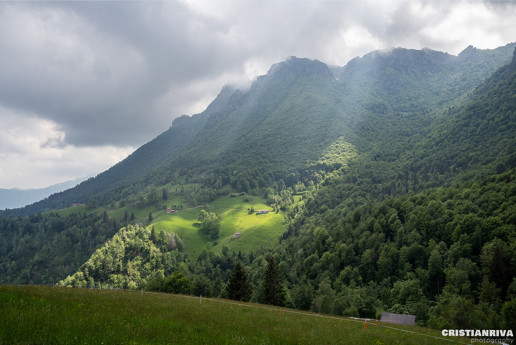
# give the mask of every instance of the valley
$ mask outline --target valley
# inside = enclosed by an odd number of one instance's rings
[[[320,61],[294,57],[272,66],[267,74],[257,78],[246,92],[227,86],[202,113],[176,118],[171,127],[108,170],[75,187],[23,208],[0,212],[0,284],[55,284],[78,287],[130,289],[232,298],[228,287],[240,266],[239,278],[245,281],[245,300],[337,316],[376,318],[384,311],[416,315],[417,325],[435,328],[476,328],[495,329],[515,327],[516,289],[516,138],[516,44],[486,50],[469,47],[457,56],[430,50],[395,49],[387,52],[372,52],[341,67],[329,66]],[[268,290],[273,289],[279,298],[271,302]]]

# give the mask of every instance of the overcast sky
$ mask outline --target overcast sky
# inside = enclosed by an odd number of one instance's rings
[[[257,76],[266,73],[271,64],[284,60],[290,56],[307,57],[335,65],[344,65],[351,59],[374,50],[398,47],[420,49],[426,47],[456,55],[470,44],[478,48],[493,48],[516,41],[516,4],[512,1],[345,0],[337,1],[207,0],[203,1],[124,1],[0,2],[0,188],[38,188],[103,171],[124,158],[138,147],[167,129],[175,117],[185,114],[190,115],[201,112],[225,84],[247,85]]]

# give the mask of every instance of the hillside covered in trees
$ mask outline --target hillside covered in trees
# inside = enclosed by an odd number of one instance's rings
[[[320,61],[293,58],[273,66],[267,75],[258,78],[246,93],[227,86],[202,114],[177,119],[170,129],[106,172],[71,189],[23,209],[2,212],[0,224],[0,283],[58,283],[72,286],[134,288],[249,300],[338,315],[375,317],[382,311],[415,314],[418,322],[437,328],[516,328],[516,138],[516,67],[515,44],[492,50],[479,50],[469,47],[457,56],[429,50],[395,49],[389,52],[375,52],[349,62],[345,67],[329,67]],[[187,250],[190,244],[175,234],[173,228],[156,232],[153,214],[173,208],[193,208],[228,195],[256,195],[266,200],[272,212],[284,215],[284,231],[277,246],[234,252],[225,247],[218,254],[208,248],[192,257]],[[39,213],[67,206],[76,201],[87,204],[81,211]],[[216,245],[218,232],[208,231],[205,240]],[[127,215],[127,205],[134,205],[141,213],[136,217]],[[213,214],[211,210],[199,209],[199,222]],[[194,223],[203,231],[203,223]]]

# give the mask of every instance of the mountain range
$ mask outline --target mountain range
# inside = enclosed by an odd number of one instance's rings
[[[132,185],[170,181],[174,174],[194,173],[199,176],[207,172],[222,179],[219,184],[227,184],[230,180],[235,188],[238,180],[264,187],[297,170],[302,171],[310,162],[314,162],[337,140],[342,137],[365,154],[374,151],[373,144],[394,157],[403,145],[393,145],[390,138],[394,137],[409,146],[409,139],[428,133],[431,124],[440,119],[442,111],[466,95],[478,84],[510,59],[514,43],[494,50],[479,50],[469,46],[457,56],[426,49],[421,51],[398,48],[388,51],[377,51],[352,60],[344,67],[329,66],[319,61],[293,57],[272,67],[267,75],[259,77],[246,92],[226,86],[204,112],[193,116],[183,116],[176,119],[168,130],[138,149],[126,159],[108,170],[72,189],[53,195],[45,200],[11,213],[25,215],[66,207],[74,203],[83,203],[96,198],[101,203],[125,195]],[[378,140],[385,140],[380,146]]]
[[[20,209],[0,212],[0,283],[56,283],[75,286],[163,289],[177,279],[186,284],[180,292],[224,297],[229,274],[238,261],[248,271],[253,301],[264,302],[260,281],[270,257],[275,257],[284,280],[284,305],[337,315],[374,317],[381,311],[415,314],[420,323],[437,328],[494,329],[513,326],[516,303],[516,97],[516,52],[514,43],[490,51],[469,47],[456,56],[431,50],[396,49],[372,52],[341,66],[330,66],[320,61],[293,57],[272,66],[266,75],[258,77],[246,91],[226,85],[203,113],[176,118],[170,128],[110,169],[70,189]],[[256,216],[254,206],[262,208]]]

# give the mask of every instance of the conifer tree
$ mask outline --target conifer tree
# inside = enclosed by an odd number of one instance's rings
[[[105,224],[109,222],[109,218],[107,212],[108,211],[104,211],[103,216],[103,223],[105,223]]]
[[[262,303],[280,306],[284,306],[286,301],[286,293],[282,277],[276,262],[272,254],[268,261],[268,265],[264,274],[264,278],[262,288]]]
[[[177,248],[177,244],[175,234],[173,233],[171,233],[168,240],[168,244],[167,245],[169,250],[175,250]]]
[[[239,262],[235,266],[234,271],[231,273],[226,290],[228,298],[235,300],[245,301],[249,301],[251,296],[252,290],[248,280],[247,274]]]
[[[150,238],[153,243],[156,244],[157,240],[156,231],[155,232],[155,227],[153,226],[151,230],[151,234]]]

